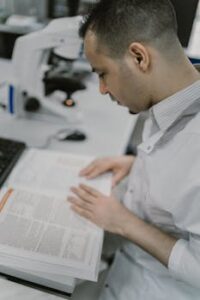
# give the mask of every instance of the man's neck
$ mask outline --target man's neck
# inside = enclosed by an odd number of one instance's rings
[[[157,92],[152,103],[155,104],[161,101],[186,88],[194,83],[199,80],[200,80],[200,74],[191,64],[186,58],[181,65],[176,65],[176,64],[172,67],[163,68],[163,72],[161,72],[162,76],[158,79],[156,84],[158,88],[156,90]]]

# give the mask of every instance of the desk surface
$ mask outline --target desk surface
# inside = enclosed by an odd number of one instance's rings
[[[4,279],[4,277],[0,278],[0,300],[49,300],[60,300],[61,298],[57,296],[47,293],[40,291],[36,289],[25,286],[24,285],[9,281],[10,280]],[[69,300],[66,296],[65,300]]]

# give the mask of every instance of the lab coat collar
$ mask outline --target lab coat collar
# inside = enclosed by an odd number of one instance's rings
[[[182,117],[189,107],[190,106],[195,102],[200,99],[200,80],[199,80],[194,83],[186,88],[169,97],[164,100],[153,106],[151,110],[155,121],[161,131],[165,132],[178,118]]]
[[[138,148],[148,154],[152,152],[155,146],[159,141],[167,130],[180,118],[186,115],[191,114],[193,115],[199,111],[200,107],[200,80],[196,81],[196,82],[185,89],[180,91],[168,98],[167,98],[156,105],[149,111],[149,121],[151,120],[152,124],[157,127],[156,132],[139,145]]]

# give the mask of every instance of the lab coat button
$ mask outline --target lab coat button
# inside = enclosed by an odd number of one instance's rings
[[[105,288],[108,288],[110,286],[107,284],[105,284]]]

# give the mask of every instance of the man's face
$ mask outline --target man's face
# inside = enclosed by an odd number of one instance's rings
[[[146,110],[149,106],[146,95],[147,93],[147,88],[145,88],[144,78],[139,70],[134,65],[132,58],[126,55],[118,60],[116,59],[112,59],[103,49],[103,47],[97,47],[97,40],[93,32],[89,31],[86,36],[84,42],[85,54],[90,63],[92,67],[93,71],[97,73],[99,77],[99,89],[102,94],[109,94],[112,100],[116,101],[119,104],[127,107],[131,113],[137,113]]]

